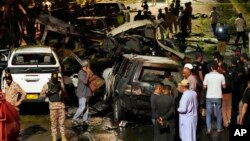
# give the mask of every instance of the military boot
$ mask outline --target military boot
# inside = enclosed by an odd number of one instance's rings
[[[56,135],[52,135],[52,141],[57,141],[57,139]]]
[[[61,141],[67,141],[66,137],[64,136],[66,135],[61,135]]]

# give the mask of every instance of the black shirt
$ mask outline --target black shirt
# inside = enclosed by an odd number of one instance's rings
[[[248,104],[248,106],[247,110],[245,114],[244,121],[244,125],[250,125],[250,106],[249,108],[250,104],[250,89],[248,88],[245,93],[242,100],[243,104],[246,103]]]

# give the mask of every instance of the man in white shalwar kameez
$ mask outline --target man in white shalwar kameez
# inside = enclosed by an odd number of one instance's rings
[[[179,134],[182,141],[196,141],[196,137],[197,121],[198,120],[197,113],[198,103],[197,99],[197,95],[195,91],[189,89],[189,84],[187,79],[183,79],[178,85],[178,91],[184,94],[182,96],[181,98],[178,109],[179,115]]]

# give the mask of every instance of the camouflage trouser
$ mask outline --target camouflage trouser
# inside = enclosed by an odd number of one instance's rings
[[[51,129],[52,135],[56,135],[57,133],[57,129],[58,125],[57,125],[59,122],[59,126],[61,135],[65,135],[64,125],[65,117],[65,109],[50,109],[50,115],[51,125]]]

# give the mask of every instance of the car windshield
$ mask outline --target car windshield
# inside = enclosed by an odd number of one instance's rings
[[[55,59],[53,55],[54,54],[49,53],[45,53],[35,54],[34,53],[30,54],[26,53],[28,54],[15,54],[15,55],[12,60],[12,65],[55,65],[56,63]]]

